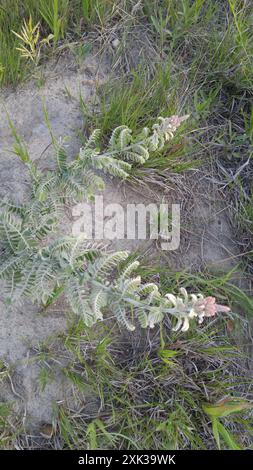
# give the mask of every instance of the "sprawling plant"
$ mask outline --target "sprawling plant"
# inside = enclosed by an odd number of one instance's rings
[[[172,138],[176,129],[187,117],[174,116],[170,118],[160,118],[151,131],[147,128],[134,138],[130,129],[125,126],[119,126],[113,132],[105,152],[99,147],[100,131],[95,130],[75,159],[68,162],[65,146],[55,143],[56,166],[55,170],[43,173],[24,151],[20,152],[20,156],[29,170],[31,177],[31,193],[28,203],[22,206],[18,206],[7,200],[1,201],[0,226],[0,252],[1,258],[0,277],[3,281],[8,302],[17,302],[26,295],[35,302],[48,305],[64,292],[69,305],[75,313],[82,316],[85,322],[89,326],[102,319],[105,311],[111,313],[116,319],[130,330],[134,330],[134,321],[137,316],[142,327],[152,327],[163,319],[166,314],[171,314],[178,319],[177,327],[186,330],[188,319],[197,316],[202,320],[205,313],[202,308],[200,316],[188,300],[184,302],[173,296],[162,297],[155,283],[143,284],[140,276],[134,276],[134,272],[138,266],[138,262],[127,262],[128,252],[121,252],[109,254],[90,244],[82,237],[55,237],[60,216],[65,206],[77,201],[92,198],[95,189],[104,189],[103,179],[96,173],[99,170],[124,179],[128,177],[133,163],[143,164],[148,158],[151,152],[163,148],[165,142]],[[124,269],[118,268],[124,261]]]

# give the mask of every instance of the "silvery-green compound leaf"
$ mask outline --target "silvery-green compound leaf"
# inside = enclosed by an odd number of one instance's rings
[[[100,130],[95,130],[74,160],[68,161],[66,150],[62,144],[54,145],[56,154],[56,169],[45,174],[28,158],[23,161],[28,168],[31,176],[31,187],[30,200],[22,207],[17,207],[11,202],[3,201],[1,205],[3,210],[0,215],[0,249],[1,257],[0,278],[4,280],[6,291],[13,302],[18,302],[24,296],[28,296],[35,302],[47,304],[64,292],[70,306],[74,312],[82,317],[86,325],[90,326],[103,319],[106,312],[127,329],[134,331],[135,317],[143,328],[153,327],[168,315],[175,317],[177,321],[176,329],[187,330],[192,320],[196,319],[201,323],[205,317],[210,317],[219,312],[229,312],[229,307],[217,304],[213,297],[206,297],[196,294],[188,294],[185,289],[181,290],[181,297],[170,293],[163,297],[155,283],[144,284],[140,276],[133,274],[140,264],[136,261],[127,263],[128,251],[106,254],[83,239],[69,236],[48,240],[56,231],[58,222],[66,204],[92,196],[94,190],[103,186],[103,179],[95,173],[97,169],[123,179],[127,178],[132,167],[130,160],[140,164],[147,160],[151,152],[160,148],[173,137],[176,130],[189,116],[173,116],[169,118],[160,117],[152,129],[144,128],[136,138],[127,126],[120,126],[113,131],[108,148],[102,151],[99,147],[101,136]],[[125,266],[120,269],[121,263]]]

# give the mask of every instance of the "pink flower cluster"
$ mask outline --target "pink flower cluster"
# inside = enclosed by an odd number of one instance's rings
[[[200,324],[203,322],[205,317],[211,317],[215,316],[218,312],[228,313],[231,309],[227,306],[221,305],[216,303],[215,297],[210,296],[205,298],[201,293],[197,294],[188,294],[185,288],[181,288],[180,291],[183,297],[183,298],[176,296],[172,294],[166,294],[166,297],[173,306],[170,310],[172,314],[174,314],[177,319],[177,323],[173,330],[178,331],[180,330],[184,332],[188,330],[190,325],[190,320],[196,318]]]
[[[227,306],[216,304],[216,300],[215,297],[213,297],[209,296],[209,297],[204,298],[197,301],[194,306],[194,311],[195,309],[196,313],[201,314],[206,317],[211,317],[216,315],[214,314],[221,312],[226,313],[230,311],[230,308]]]
[[[175,115],[172,116],[166,119],[166,126],[167,124],[168,128],[172,130],[172,132],[176,132],[175,131],[185,120],[189,118],[189,115],[185,115],[180,117],[181,116]]]

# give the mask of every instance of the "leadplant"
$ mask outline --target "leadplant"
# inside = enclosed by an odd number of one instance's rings
[[[176,129],[187,117],[172,116],[171,118],[160,118],[151,131],[145,127],[138,136],[133,137],[130,129],[125,126],[118,127],[113,132],[106,150],[102,151],[99,145],[101,136],[99,130],[95,130],[74,160],[68,161],[66,150],[63,144],[54,143],[56,165],[54,170],[43,173],[26,153],[21,152],[20,157],[29,170],[31,179],[30,197],[25,205],[18,206],[7,200],[1,200],[0,227],[0,253],[1,257],[0,278],[3,282],[7,301],[11,303],[20,301],[24,296],[31,298],[33,302],[47,306],[63,292],[73,312],[81,316],[86,325],[90,326],[104,318],[104,313],[108,312],[129,330],[133,330],[136,316],[143,328],[152,327],[168,314],[177,318],[179,326],[189,324],[189,319],[198,316],[202,320],[205,315],[201,309],[203,304],[207,305],[202,298],[202,304],[195,304],[193,312],[193,301],[183,301],[170,295],[163,297],[155,283],[143,283],[140,276],[133,274],[140,264],[136,261],[128,263],[128,252],[107,253],[96,245],[87,242],[84,237],[56,236],[60,218],[66,206],[85,199],[92,199],[95,190],[104,188],[103,178],[97,174],[98,169],[123,179],[128,178],[133,162],[141,164],[147,160],[151,152],[162,149],[166,142],[172,138]],[[123,262],[125,268],[119,269]]]

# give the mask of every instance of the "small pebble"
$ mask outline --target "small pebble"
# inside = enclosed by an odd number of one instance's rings
[[[118,48],[118,47],[120,43],[119,39],[117,38],[116,38],[112,41],[112,45],[114,49]]]

